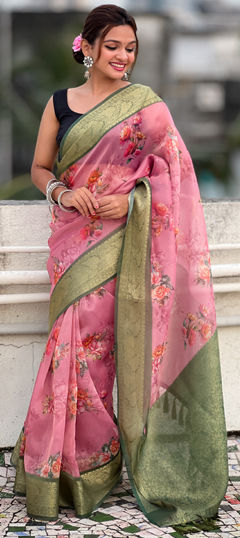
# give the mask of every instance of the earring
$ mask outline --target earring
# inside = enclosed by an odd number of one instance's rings
[[[87,80],[88,78],[89,80],[90,76],[89,68],[91,68],[94,62],[93,58],[90,56],[85,56],[83,62],[84,66],[87,68],[84,75]]]
[[[126,81],[130,80],[129,79],[130,74],[126,71],[123,76],[122,79],[122,80]]]
[[[89,69],[90,68],[91,68],[94,62],[93,58],[89,56],[85,56],[83,62],[84,66]]]

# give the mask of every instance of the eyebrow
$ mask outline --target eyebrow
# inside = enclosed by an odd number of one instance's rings
[[[108,39],[110,40],[105,40],[104,43],[108,42],[121,43],[120,41],[112,39]],[[129,41],[128,45],[131,44],[135,43],[136,45],[136,40],[134,40],[130,42]]]

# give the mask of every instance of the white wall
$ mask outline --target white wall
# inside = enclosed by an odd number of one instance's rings
[[[0,447],[13,446],[23,424],[29,403],[38,367],[47,337],[48,315],[48,298],[49,288],[46,271],[46,262],[48,255],[47,241],[49,234],[49,225],[50,216],[46,202],[10,202],[0,202],[0,235],[1,239],[0,254],[0,366],[1,383],[0,404],[1,419]],[[226,201],[222,202],[206,202],[204,207],[212,259],[218,323],[225,407],[228,431],[240,430],[239,396],[240,376],[240,207],[240,201]]]

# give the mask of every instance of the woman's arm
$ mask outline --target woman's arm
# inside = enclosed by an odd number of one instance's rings
[[[56,139],[59,127],[59,123],[56,117],[53,102],[53,97],[51,97],[48,102],[43,113],[39,129],[35,151],[31,169],[32,180],[39,190],[46,194],[46,187],[49,180],[54,177],[52,170],[53,166],[58,150]],[[65,207],[74,207],[83,215],[95,214],[95,211],[98,207],[98,203],[92,193],[85,186],[70,192],[68,191],[62,195],[62,202]],[[52,198],[56,201],[61,191],[65,191],[67,187],[59,186],[52,192]]]

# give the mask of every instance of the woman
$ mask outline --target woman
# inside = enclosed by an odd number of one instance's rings
[[[82,34],[73,41],[73,52],[76,60],[88,66],[90,78],[82,86],[56,92],[47,105],[42,118],[32,168],[32,180],[53,204],[48,269],[52,285],[50,308],[50,334],[39,371],[24,428],[14,452],[13,461],[17,467],[15,492],[26,493],[28,514],[42,519],[56,519],[59,506],[74,506],[79,517],[90,514],[119,480],[123,453],[134,493],[142,510],[153,523],[164,526],[214,516],[225,491],[227,482],[226,437],[223,408],[214,304],[206,234],[198,188],[190,157],[174,125],[166,104],[148,87],[127,82],[126,73],[132,70],[137,54],[138,44],[135,21],[125,10],[113,5],[98,6],[88,16]],[[116,368],[118,392],[118,423],[114,418],[111,398]],[[51,171],[55,160],[56,182]]]

